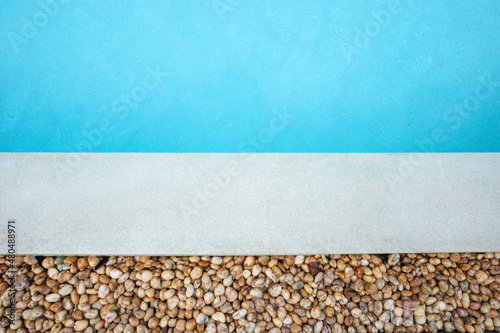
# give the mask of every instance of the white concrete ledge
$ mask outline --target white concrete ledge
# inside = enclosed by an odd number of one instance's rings
[[[84,154],[42,153],[0,153],[0,253],[7,253],[7,220],[16,220],[16,251],[20,254],[182,255],[203,254],[209,255],[355,253],[500,251],[500,153],[400,154],[194,154],[106,153]]]

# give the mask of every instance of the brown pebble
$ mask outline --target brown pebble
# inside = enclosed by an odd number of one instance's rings
[[[20,319],[12,323],[11,330],[21,332],[43,331],[64,333],[71,331],[90,333],[108,330],[116,333],[185,331],[194,332],[277,332],[337,333],[356,331],[370,333],[380,331],[421,333],[425,331],[466,332],[498,331],[500,327],[498,291],[500,283],[500,253],[468,253],[458,254],[389,254],[386,261],[382,255],[252,256],[129,257],[109,256],[101,263],[97,256],[83,257],[70,256],[65,258],[22,256],[15,259],[17,273],[15,278],[16,306]],[[4,302],[8,294],[8,283],[0,281],[0,296]],[[6,258],[0,256],[0,272],[6,273]],[[5,323],[1,317],[6,311],[0,308],[0,332]]]
[[[80,257],[77,262],[77,266],[79,270],[83,270],[87,268],[89,266],[88,259],[85,257]]]

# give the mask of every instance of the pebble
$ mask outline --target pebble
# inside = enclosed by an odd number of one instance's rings
[[[147,282],[148,282],[153,278],[153,274],[152,272],[148,270],[145,270],[141,272],[141,277],[142,281]]]
[[[75,322],[74,327],[73,327],[76,332],[79,332],[83,331],[88,327],[89,323],[87,320],[79,320]]]
[[[22,275],[17,275],[15,279],[14,286],[14,287],[16,290],[20,290],[25,288],[28,286],[29,282],[29,278],[25,275],[24,274]]]
[[[480,270],[478,271],[477,271],[475,275],[475,280],[476,278],[477,282],[482,284],[483,283],[487,280],[489,276],[488,275],[485,271]]]
[[[106,284],[102,284],[99,288],[97,293],[100,298],[104,298],[105,297],[109,294],[110,290],[109,286]]]
[[[87,259],[88,263],[90,267],[94,268],[99,264],[100,260],[95,256],[89,256]]]
[[[192,280],[196,280],[202,277],[203,273],[203,268],[199,266],[197,266],[191,271],[190,276]]]
[[[123,272],[120,270],[115,268],[111,270],[110,274],[111,278],[116,279],[117,279],[123,275]]]
[[[199,324],[204,324],[208,322],[209,318],[208,316],[203,313],[199,313],[197,317],[196,318],[196,323]]]
[[[75,257],[19,257],[14,261],[18,271],[15,279],[16,303],[20,320],[7,321],[5,308],[0,307],[0,333],[8,324],[13,332],[103,332],[107,330],[119,333],[172,331],[177,332],[277,332],[340,333],[385,331],[390,333],[407,332],[444,331],[471,332],[500,331],[500,292],[500,253],[456,254],[433,254],[345,255],[213,257],[202,256],[182,257]],[[0,295],[3,305],[8,297],[8,285],[0,279]],[[0,276],[5,281],[7,264],[5,257],[0,257]]]
[[[225,322],[226,319],[224,313],[221,312],[217,312],[212,315],[212,319],[213,319],[218,322],[223,322],[221,323]]]
[[[57,293],[52,293],[48,295],[45,298],[45,299],[47,302],[51,302],[51,303],[59,301],[61,299],[61,295],[60,295]]]

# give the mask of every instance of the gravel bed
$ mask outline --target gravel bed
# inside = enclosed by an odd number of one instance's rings
[[[500,252],[474,254],[468,253],[361,255],[263,256],[122,257],[32,256],[0,257],[0,332],[224,332],[323,332],[471,332],[500,331]]]

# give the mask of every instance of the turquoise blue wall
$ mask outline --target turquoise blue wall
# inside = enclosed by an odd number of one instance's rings
[[[53,0],[16,2],[0,0],[0,151],[9,152],[340,152],[500,152],[500,2],[471,0],[415,1],[408,0],[350,1],[273,1],[225,0],[191,1]]]

